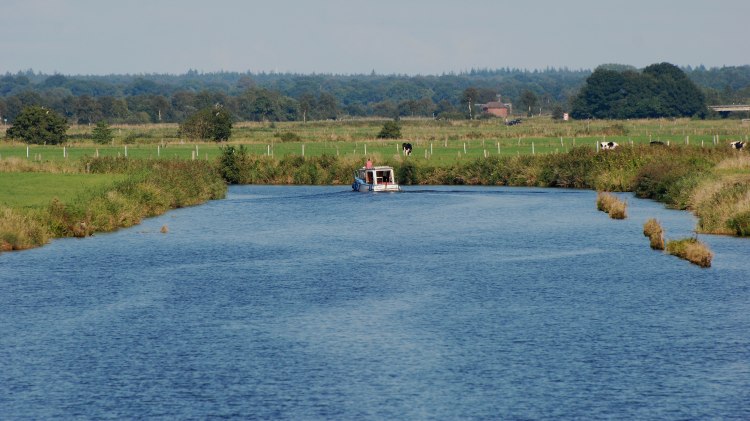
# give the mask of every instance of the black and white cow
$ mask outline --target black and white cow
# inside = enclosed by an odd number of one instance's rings
[[[412,145],[409,143],[402,143],[403,152],[405,156],[407,156],[411,155],[412,151]]]
[[[740,141],[732,141],[734,142],[730,142],[730,147],[733,149],[740,150],[744,149],[746,142]]]
[[[600,146],[602,150],[611,150],[616,149],[619,145],[615,142],[609,141],[611,142],[600,142]]]

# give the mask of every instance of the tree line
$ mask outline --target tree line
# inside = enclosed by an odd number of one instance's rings
[[[506,68],[437,75],[380,75],[375,73],[358,75],[217,72],[203,74],[193,70],[181,75],[143,74],[139,75],[71,76],[56,74],[48,75],[26,71],[0,76],[0,116],[10,124],[26,106],[40,106],[54,111],[71,123],[90,124],[103,120],[113,123],[134,123],[183,122],[191,115],[205,108],[221,106],[237,120],[250,121],[300,121],[341,118],[345,116],[474,118],[478,116],[467,101],[482,103],[496,100],[499,94],[502,101],[517,104],[514,109],[535,113],[556,113],[572,110],[591,76],[596,82],[602,74],[588,70],[548,69],[534,71]],[[697,85],[708,104],[750,102],[750,66],[742,66],[708,69],[701,67],[679,69]],[[639,85],[636,75],[643,73],[628,66],[605,65],[597,69],[621,73],[633,71],[623,76],[631,84]],[[644,86],[638,87],[644,96],[648,91]],[[608,75],[614,79],[622,76]]]

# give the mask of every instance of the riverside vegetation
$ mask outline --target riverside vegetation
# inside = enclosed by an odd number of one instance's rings
[[[0,250],[20,250],[39,246],[56,237],[83,237],[98,232],[105,232],[139,223],[142,218],[161,214],[169,209],[193,205],[225,196],[226,186],[213,165],[203,162],[193,162],[182,160],[130,160],[123,158],[90,158],[79,162],[79,174],[84,167],[100,181],[62,199],[57,195],[44,206],[34,200],[14,206],[0,205]],[[52,163],[33,165],[3,159],[0,163],[0,173],[20,168],[28,178],[61,167]],[[64,169],[71,172],[76,169],[72,166]],[[70,186],[61,192],[72,190]]]
[[[670,240],[665,244],[664,231],[661,225],[657,220],[652,218],[646,221],[643,228],[643,234],[649,238],[651,248],[655,250],[666,250],[670,254],[686,260],[702,267],[710,267],[713,258],[713,254],[707,245],[694,238],[688,238],[677,240]]]
[[[110,151],[90,143],[81,127],[75,127],[66,151],[39,146],[43,152],[32,151],[26,160],[26,145],[0,144],[0,173],[12,174],[78,174],[102,178],[73,196],[41,199],[34,203],[13,203],[0,192],[0,243],[5,250],[39,246],[53,237],[87,235],[137,223],[141,218],[225,195],[226,183],[251,184],[294,184],[349,185],[353,171],[370,156],[376,164],[394,166],[400,185],[499,185],[580,188],[601,191],[633,191],[638,197],[655,199],[672,208],[692,210],[698,217],[698,232],[750,236],[750,159],[744,151],[731,151],[725,143],[746,136],[747,129],[734,122],[671,120],[559,122],[538,118],[512,128],[493,122],[401,121],[403,138],[415,145],[415,154],[406,158],[399,152],[400,141],[375,139],[382,124],[369,121],[240,125],[238,136],[220,148],[211,143],[183,144],[170,134],[176,127],[162,125],[116,128]],[[596,141],[615,140],[622,146],[613,151],[596,151]],[[649,140],[661,140],[662,146],[649,146]]]
[[[627,216],[627,204],[626,202],[607,192],[597,192],[597,209],[606,213],[613,219],[625,219]]]

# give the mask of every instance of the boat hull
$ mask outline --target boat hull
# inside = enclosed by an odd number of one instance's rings
[[[370,192],[397,192],[401,190],[399,185],[391,183],[387,184],[378,184],[376,185],[365,183],[355,181],[352,186],[352,190],[365,193]]]

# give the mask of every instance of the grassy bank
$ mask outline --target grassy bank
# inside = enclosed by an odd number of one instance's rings
[[[194,162],[182,160],[130,160],[123,158],[91,158],[80,162],[81,167],[85,167],[88,173],[68,174],[48,174],[33,172],[0,172],[0,183],[21,183],[13,189],[26,190],[34,184],[47,182],[58,189],[41,193],[37,191],[16,199],[9,199],[13,194],[13,190],[1,190],[0,203],[9,203],[0,207],[0,250],[19,250],[44,245],[50,238],[75,236],[80,237],[138,224],[142,218],[161,214],[169,209],[193,205],[224,197],[226,186],[213,165],[203,162]]]
[[[45,236],[83,235],[129,225],[170,208],[189,205],[224,195],[222,180],[240,184],[293,184],[350,185],[353,171],[369,157],[378,165],[395,166],[399,183],[406,185],[498,185],[581,188],[602,191],[634,191],[638,197],[655,199],[673,208],[693,210],[699,218],[699,232],[750,236],[750,161],[745,152],[732,151],[725,145],[731,140],[746,139],[750,129],[737,121],[658,120],[558,122],[535,117],[510,128],[498,120],[464,121],[402,120],[403,140],[380,140],[375,138],[385,120],[369,120],[301,123],[237,123],[231,141],[223,145],[179,139],[176,125],[115,126],[115,139],[108,145],[93,145],[89,126],[73,126],[67,146],[28,146],[18,143],[0,142],[0,199],[4,213],[2,235],[25,240],[2,240],[5,248],[43,243]],[[597,142],[608,140],[622,145],[614,151],[598,151]],[[400,142],[410,142],[415,147],[411,157],[402,156]],[[6,234],[20,224],[28,228],[28,233]]]

